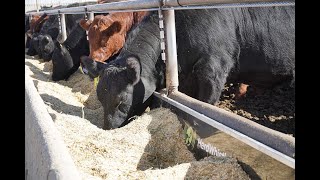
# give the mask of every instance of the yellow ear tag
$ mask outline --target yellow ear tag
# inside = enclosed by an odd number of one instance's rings
[[[99,81],[99,76],[95,78],[94,79],[94,88],[96,88]]]
[[[82,69],[81,63],[79,68],[82,74],[85,74]]]

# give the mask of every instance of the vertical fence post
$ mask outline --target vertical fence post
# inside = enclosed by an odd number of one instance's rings
[[[170,94],[175,91],[178,90],[179,81],[178,80],[178,68],[177,57],[176,38],[175,19],[175,15],[174,10],[164,10],[163,13],[165,30],[166,48],[166,86],[168,94]]]
[[[94,13],[92,12],[90,13],[89,14],[89,20],[93,21],[94,19]]]
[[[92,21],[93,21],[94,17],[94,13],[90,12],[92,13],[89,13],[88,19]],[[86,31],[87,35],[87,40],[89,40],[88,35],[88,31]]]
[[[66,26],[65,18],[65,14],[60,14],[59,17],[60,15],[61,27],[62,41],[63,42],[67,39]]]
[[[31,24],[32,14],[29,14],[28,19],[29,20],[29,24]]]
[[[38,0],[36,0],[36,11],[39,12]]]

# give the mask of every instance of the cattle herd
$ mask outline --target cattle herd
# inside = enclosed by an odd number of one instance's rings
[[[99,82],[96,89],[98,98],[104,109],[104,129],[112,129],[120,127],[128,123],[130,117],[142,114],[148,106],[152,107],[154,103],[152,93],[165,87],[165,64],[161,57],[159,20],[157,11],[141,11],[139,12],[119,12],[95,14],[94,21],[87,20],[83,14],[66,14],[66,21],[67,39],[62,43],[59,31],[59,20],[57,15],[33,15],[30,22],[26,14],[25,25],[27,55],[33,56],[37,55],[45,61],[53,61],[52,81],[66,80],[81,67],[92,78],[99,77]],[[232,81],[241,84],[239,98],[246,90],[247,85],[268,88],[283,82],[289,82],[291,88],[295,87],[295,6],[280,6],[278,7],[261,7],[210,9],[186,10],[177,10],[175,14],[177,51],[179,82],[179,91],[204,102],[214,104],[218,101],[225,83]]]

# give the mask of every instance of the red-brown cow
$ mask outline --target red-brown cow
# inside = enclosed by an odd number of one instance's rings
[[[119,52],[119,51],[124,45],[127,34],[134,25],[140,23],[142,19],[150,13],[146,11],[139,12],[121,12],[111,13],[107,15],[96,15],[93,21],[81,19],[80,24],[82,28],[88,31],[89,42],[90,48],[90,53],[89,58],[90,58],[96,61],[102,62],[106,61],[111,57]]]
[[[41,15],[34,15],[31,17],[30,28],[27,32],[27,35],[30,37],[32,37],[33,34],[40,31],[42,26],[48,19],[48,17],[46,13],[44,13],[44,14],[40,16]]]

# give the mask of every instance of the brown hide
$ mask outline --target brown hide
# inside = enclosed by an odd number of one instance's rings
[[[107,60],[112,56],[118,53],[124,45],[127,33],[131,28],[134,25],[141,22],[142,20],[149,12],[145,11],[139,12],[119,12],[111,13],[107,15],[97,15],[92,22],[89,20],[81,20],[80,24],[82,28],[88,31],[88,35],[90,48],[90,53],[89,57],[96,61],[103,62]]]

